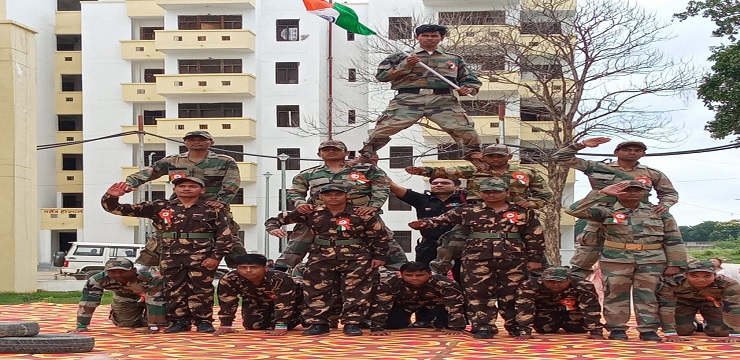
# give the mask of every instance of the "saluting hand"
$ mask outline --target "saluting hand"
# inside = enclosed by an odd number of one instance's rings
[[[273,236],[280,237],[280,238],[287,237],[287,235],[288,235],[286,231],[282,229],[273,229],[275,230],[270,230],[268,233]]]
[[[427,227],[427,224],[422,221],[418,220],[416,220],[408,223],[408,226],[413,229],[418,230],[422,229]]]
[[[595,137],[597,138],[593,138],[582,140],[581,144],[587,147],[593,148],[597,147],[602,144],[609,142],[611,139],[607,137]]]
[[[314,205],[306,203],[307,204],[301,204],[296,206],[296,210],[300,213],[303,214],[307,214],[313,212],[314,208]]]
[[[125,182],[119,182],[110,186],[106,193],[111,196],[114,197],[118,197],[122,196],[131,191],[132,191],[132,188]]]
[[[628,187],[630,186],[630,181],[625,180],[615,184],[610,185],[600,190],[600,192],[606,195],[611,196],[616,196],[624,194],[624,190]]]
[[[415,175],[423,175],[425,169],[418,167],[408,166],[410,167],[406,167],[405,170],[408,174]]]

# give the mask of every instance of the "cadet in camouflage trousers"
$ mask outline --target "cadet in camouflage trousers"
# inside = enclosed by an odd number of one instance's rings
[[[347,147],[342,141],[330,140],[320,143],[318,156],[324,160],[324,164],[304,170],[294,177],[292,188],[287,190],[287,200],[293,203],[298,211],[302,213],[309,213],[313,207],[322,204],[318,194],[322,186],[330,184],[337,184],[348,190],[348,203],[356,207],[361,214],[382,213],[380,209],[387,200],[390,190],[386,173],[375,165],[368,163],[350,166],[345,161],[348,154]],[[287,247],[276,262],[292,267],[302,262],[315,236],[304,224],[297,224],[294,228]],[[390,235],[389,250],[385,266],[396,270],[407,261],[405,253],[399,244],[392,237],[392,232],[383,224],[385,229]]]
[[[383,329],[399,329],[409,327],[411,314],[422,308],[427,308],[438,316],[434,322],[436,328],[447,328],[446,333],[455,334],[465,329],[464,299],[462,291],[457,283],[442,275],[432,275],[431,270],[428,265],[418,262],[408,262],[401,267],[400,276],[390,276],[380,282],[375,294],[375,300],[371,306],[371,335],[385,335],[389,334]]]
[[[212,283],[218,264],[225,255],[229,253],[234,243],[229,225],[229,221],[224,211],[207,206],[198,196],[206,190],[203,181],[198,178],[185,177],[174,180],[176,200],[159,200],[134,204],[119,204],[119,197],[129,191],[128,185],[122,182],[112,185],[102,199],[102,205],[105,210],[113,214],[122,216],[143,217],[152,219],[154,227],[162,233],[162,259],[160,265],[161,274],[166,283],[164,293],[167,300],[167,318],[175,323],[164,331],[170,333],[190,330],[191,322],[195,321],[199,332],[211,332],[215,331],[211,324],[212,320],[214,289]]]
[[[659,312],[663,330],[667,340],[672,342],[683,341],[682,336],[692,335],[695,331],[694,318],[697,313],[701,314],[706,323],[703,331],[706,335],[714,337],[725,337],[724,342],[740,342],[740,284],[732,278],[716,274],[714,265],[709,260],[696,260],[689,263],[685,274],[680,274],[665,278],[658,287]]]
[[[165,313],[165,302],[162,291],[164,285],[162,279],[155,277],[147,271],[137,271],[132,262],[124,257],[107,260],[103,271],[89,278],[84,286],[81,297],[78,312],[76,329],[69,332],[85,332],[90,324],[94,312],[100,303],[105,289],[114,292],[109,319],[118,327],[134,327],[150,326],[148,333],[158,332],[160,326],[166,324]]]
[[[280,226],[296,223],[306,224],[316,236],[309,251],[309,258],[304,271],[304,300],[306,307],[303,319],[312,326],[302,334],[307,335],[318,335],[328,333],[330,310],[335,301],[343,301],[342,318],[345,335],[363,335],[358,326],[364,319],[368,312],[372,288],[373,276],[377,268],[382,265],[387,254],[389,237],[378,217],[372,214],[358,215],[354,206],[347,203],[347,190],[337,185],[326,185],[321,188],[320,197],[324,204],[315,208],[312,213],[302,214],[297,211],[282,213],[277,217],[268,219],[265,223],[266,230],[272,235],[280,237],[286,235]],[[338,285],[341,286],[341,299],[331,296]]]
[[[660,341],[656,331],[659,325],[658,306],[655,292],[661,276],[673,276],[686,266],[686,252],[678,226],[672,216],[668,213],[661,215],[656,214],[651,206],[641,202],[649,188],[638,180],[621,182],[604,188],[571,205],[565,212],[576,217],[601,223],[604,228],[605,239],[600,261],[604,282],[604,315],[610,339],[626,340],[627,321],[630,317],[630,290],[632,295],[640,336],[642,340]],[[617,202],[612,205],[604,206],[604,197],[617,197]]]
[[[516,295],[516,319],[521,332],[517,339],[524,340],[531,338],[532,328],[542,334],[558,332],[561,328],[570,333],[589,333],[589,339],[603,339],[601,319],[601,306],[593,284],[586,280],[571,277],[568,267],[551,267],[544,270],[541,277],[531,277],[520,284]]]
[[[462,253],[462,267],[463,283],[467,306],[468,318],[472,323],[476,338],[490,338],[498,332],[495,322],[499,308],[505,321],[505,328],[513,336],[520,334],[515,319],[515,296],[518,286],[527,276],[528,272],[541,268],[544,254],[544,238],[541,226],[534,211],[506,202],[508,184],[499,178],[490,178],[480,182],[481,196],[484,202],[477,205],[465,205],[449,211],[442,215],[432,218],[414,221],[408,224],[412,229],[419,229],[454,224],[467,225],[471,231]],[[497,299],[498,310],[495,303]]]
[[[220,328],[216,331],[216,335],[233,332],[232,325],[241,298],[243,327],[249,330],[271,329],[270,335],[283,335],[300,323],[300,311],[299,307],[302,303],[302,288],[286,273],[267,269],[267,258],[260,254],[244,254],[235,258],[236,269],[223,276],[219,281],[218,288]]]
[[[612,139],[604,137],[585,139],[580,143],[572,144],[557,151],[551,158],[557,163],[577,169],[587,175],[593,193],[607,186],[626,180],[636,180],[641,182],[649,188],[653,188],[657,191],[658,205],[652,207],[659,215],[667,212],[669,208],[678,202],[678,194],[671,182],[665,174],[655,169],[640,164],[638,160],[645,155],[646,147],[644,143],[635,141],[629,141],[618,144],[614,151],[617,161],[609,163],[585,160],[575,156],[577,152],[587,147],[594,148]],[[582,232],[576,238],[576,252],[571,260],[571,265],[576,268],[575,274],[584,277],[588,276],[600,255],[604,240],[603,231],[599,223],[589,221]],[[604,205],[615,204],[616,198],[604,198]],[[649,203],[649,190],[642,202]]]
[[[166,175],[171,180],[182,177],[197,177],[205,183],[205,192],[201,197],[210,206],[218,207],[225,212],[230,222],[231,231],[236,241],[232,249],[233,255],[229,255],[226,259],[228,264],[233,256],[247,252],[237,235],[240,228],[233,218],[229,205],[236,195],[240,186],[241,177],[237,163],[232,157],[210,151],[209,147],[213,145],[213,137],[206,131],[193,131],[187,133],[183,139],[188,152],[166,157],[157,161],[149,167],[127,177],[126,181],[132,189]],[[147,250],[142,252],[137,262],[145,265],[154,266],[159,265],[161,233],[157,232],[147,244]],[[171,199],[175,198],[174,193]]]
[[[409,167],[405,170],[412,175],[421,175],[427,177],[441,176],[451,179],[467,179],[466,189],[467,193],[466,200],[470,203],[477,203],[481,201],[479,193],[480,182],[493,177],[501,179],[508,184],[508,194],[507,201],[529,209],[541,209],[552,199],[553,193],[542,174],[533,169],[510,164],[512,156],[510,149],[504,145],[492,145],[484,148],[482,160],[488,168],[482,169],[472,165],[432,168],[434,167]],[[449,270],[452,259],[459,259],[470,229],[458,226],[440,237],[437,258],[431,264],[433,270],[443,274]]]
[[[453,138],[455,142],[462,142],[466,155],[472,151],[480,151],[480,140],[473,123],[459,103],[448,84],[417,63],[422,62],[460,87],[458,91],[461,96],[475,95],[482,84],[474,72],[459,55],[444,52],[436,47],[447,33],[447,28],[439,25],[421,25],[414,30],[420,47],[413,50],[413,54],[403,53],[395,53],[386,58],[378,67],[376,79],[381,82],[391,82],[391,89],[399,91],[378,120],[374,129],[370,131],[368,139],[360,152],[364,155],[374,154],[389,142],[391,136],[417,123],[424,116],[439,126]]]

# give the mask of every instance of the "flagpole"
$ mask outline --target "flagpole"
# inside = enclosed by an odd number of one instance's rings
[[[328,132],[328,140],[332,140],[333,136],[333,25],[334,24],[330,23],[328,29],[328,97],[327,101],[328,109],[328,124],[327,128]],[[330,5],[333,1],[329,0]]]

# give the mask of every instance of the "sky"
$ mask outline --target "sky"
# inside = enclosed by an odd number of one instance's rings
[[[740,218],[740,150],[734,149],[701,154],[649,157],[641,159],[641,163],[659,170],[666,174],[679,193],[679,202],[669,210],[676,219],[679,225],[695,225],[704,221],[727,221]],[[703,18],[694,18],[681,22],[672,19],[673,14],[685,10],[688,0],[636,0],[640,6],[655,13],[659,19],[673,22],[669,29],[675,38],[659,45],[660,49],[667,55],[691,60],[696,64],[708,70],[712,64],[706,60],[711,54],[710,46],[715,46],[729,41],[712,37],[711,32],[715,27],[711,21]],[[722,140],[712,139],[707,131],[703,129],[707,121],[713,119],[713,112],[705,108],[693,93],[689,99],[669,98],[654,99],[656,108],[670,108],[677,109],[670,114],[672,122],[682,128],[677,138],[684,140],[670,144],[646,141],[648,153],[690,150],[725,145],[734,141],[735,137],[729,137]],[[590,189],[585,176],[577,171],[575,190],[576,201],[586,195]],[[611,153],[620,139],[615,140],[589,152]],[[583,157],[592,160],[602,160],[602,158]]]

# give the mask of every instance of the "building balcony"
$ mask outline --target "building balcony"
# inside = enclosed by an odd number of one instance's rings
[[[164,60],[164,54],[156,50],[155,40],[121,40],[122,52],[122,58],[129,61],[152,60]]]
[[[156,89],[158,94],[167,95],[200,95],[211,94],[224,95],[229,94],[234,95],[255,96],[255,84],[256,80],[254,76],[250,74],[236,74],[230,73],[228,74],[162,74],[156,76]]]
[[[543,94],[544,87],[542,83],[536,80],[524,79],[521,82],[522,86],[519,87],[519,95],[523,98],[531,98],[536,95],[532,93]],[[546,83],[549,88],[549,91],[553,96],[558,97],[573,86],[573,80],[567,80],[563,81],[560,79],[555,79]]]
[[[236,162],[240,172],[240,178],[242,182],[247,182],[252,183],[256,181],[257,173],[257,164],[253,162]]]
[[[60,91],[56,93],[55,101],[56,103],[56,114],[63,115],[67,115],[82,114],[82,92],[62,92]]]
[[[57,51],[55,54],[55,72],[58,74],[82,74],[81,59],[81,51]]]
[[[83,208],[41,208],[40,212],[41,230],[68,230],[83,229],[84,225]]]
[[[126,0],[127,11],[127,15],[132,18],[139,18],[144,17],[148,18],[155,17],[164,17],[164,9],[158,5],[155,0]]]
[[[480,137],[496,137],[500,136],[500,122],[498,116],[472,116],[475,126],[476,131]],[[505,134],[510,137],[519,135],[519,126],[518,117],[505,117],[504,126]],[[423,130],[422,135],[427,138],[441,138],[448,139],[450,138],[448,134],[440,130],[434,130],[425,127]],[[437,125],[426,119],[430,126],[438,127]]]
[[[231,204],[230,207],[235,220],[238,224],[245,225],[253,225],[257,224],[257,205],[251,205]]]
[[[144,135],[144,144],[163,144],[167,142],[166,140],[158,137]],[[132,135],[122,136],[122,142],[126,144],[139,144],[138,135],[134,134]],[[143,127],[145,132],[153,134],[158,134],[157,125],[144,125]],[[132,125],[130,126],[122,126],[122,132],[138,131],[138,125]]]
[[[61,143],[77,141],[81,141],[83,135],[82,131],[57,131],[55,138],[56,143]],[[83,144],[75,144],[56,148],[58,152],[62,152],[68,154],[83,154]]]
[[[156,4],[162,8],[169,10],[185,9],[191,6],[197,6],[200,8],[206,8],[218,6],[219,7],[227,7],[230,9],[255,9],[255,0],[211,0],[207,1],[199,0],[156,0]]]
[[[519,136],[522,141],[533,141],[552,140],[552,137],[544,131],[553,131],[554,126],[552,121],[522,121],[520,124],[520,129]]]
[[[450,41],[454,42],[456,46],[474,46],[489,43],[500,34],[505,38],[511,35],[503,35],[507,32],[516,31],[518,34],[518,28],[510,25],[456,25],[451,27],[449,33],[444,37]]]
[[[57,172],[56,178],[57,182],[57,192],[64,193],[74,193],[83,191],[83,170],[63,170]]]
[[[174,138],[181,138],[190,131],[205,130],[209,131],[214,138],[248,138],[252,139],[256,138],[256,123],[254,119],[248,118],[237,118],[227,117],[225,118],[165,118],[157,120],[157,128],[156,133],[159,135]]]
[[[480,72],[478,76],[482,84],[476,97],[477,100],[502,100],[501,92],[515,92],[519,89],[520,73],[518,72]]]
[[[56,13],[55,34],[62,35],[76,35],[82,33],[81,28],[81,11],[57,11]]]
[[[239,52],[255,52],[255,33],[249,30],[237,29],[218,29],[216,30],[158,30],[155,37],[156,49],[164,53],[185,51],[190,50],[231,50]]]
[[[156,83],[126,83],[122,84],[122,92],[123,102],[142,103],[165,102],[165,98],[157,93],[157,87]]]

